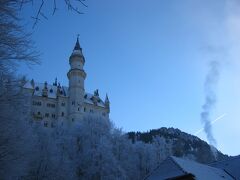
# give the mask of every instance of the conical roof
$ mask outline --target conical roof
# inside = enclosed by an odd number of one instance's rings
[[[79,37],[77,37],[77,40],[75,45],[74,50],[82,50],[81,46],[80,48]]]

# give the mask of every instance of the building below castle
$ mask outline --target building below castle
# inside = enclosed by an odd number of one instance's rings
[[[50,126],[53,120],[65,120],[74,121],[82,119],[86,115],[93,115],[100,116],[104,118],[109,118],[110,108],[110,104],[107,94],[104,101],[101,99],[97,90],[92,94],[85,92],[84,86],[84,82],[86,77],[86,73],[83,68],[85,61],[79,42],[78,37],[73,51],[69,59],[70,69],[67,74],[69,81],[69,87],[62,86],[58,83],[56,78],[54,84],[42,83],[38,83],[33,80],[26,82],[23,88],[24,92],[28,94],[31,100],[31,114],[33,119],[41,121],[44,123],[44,126]]]

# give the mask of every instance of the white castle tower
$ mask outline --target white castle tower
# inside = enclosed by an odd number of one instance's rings
[[[58,81],[56,77],[54,84],[50,84],[46,82],[42,83],[38,83],[33,80],[26,82],[23,88],[25,93],[29,95],[30,99],[31,109],[31,114],[34,120],[38,121],[43,123],[45,127],[54,127],[54,123],[57,121],[65,121],[69,122],[83,119],[84,116],[92,115],[104,118],[109,118],[110,108],[110,104],[107,94],[104,102],[100,97],[98,90],[95,90],[93,94],[85,92],[84,83],[86,76],[84,69],[83,69],[85,61],[79,42],[79,38],[78,37],[75,46],[71,55],[69,59],[70,69],[67,75],[69,82],[69,87],[63,86]]]
[[[74,120],[75,119],[79,119],[82,117],[83,111],[83,105],[85,92],[84,85],[84,81],[86,77],[86,74],[83,68],[85,61],[84,57],[82,53],[82,49],[80,46],[79,42],[79,38],[77,38],[77,42],[76,43],[73,51],[69,59],[70,69],[68,73],[67,74],[69,81],[69,90],[68,88],[69,94],[69,101],[68,105],[69,109],[69,117],[73,122]]]

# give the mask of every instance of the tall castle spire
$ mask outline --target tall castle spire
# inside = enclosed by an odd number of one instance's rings
[[[84,99],[85,90],[84,89],[84,81],[86,77],[86,74],[83,68],[85,61],[84,57],[82,53],[82,49],[80,46],[79,41],[79,37],[77,37],[77,40],[73,51],[69,59],[70,69],[67,75],[69,80],[69,116],[72,121],[76,119],[80,119],[81,115],[82,117],[83,110],[82,110]]]
[[[78,34],[76,43],[74,49],[74,50],[78,50],[82,51],[82,47],[81,49],[79,41],[79,36]]]
[[[77,41],[76,42],[72,53],[71,56],[78,56],[82,58],[83,64],[85,63],[85,59],[82,52],[82,49],[79,42],[79,36],[78,34]]]

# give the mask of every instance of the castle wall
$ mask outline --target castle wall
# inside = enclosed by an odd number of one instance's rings
[[[68,114],[68,98],[66,97],[58,97],[57,102],[58,106],[57,104],[57,118],[61,120],[61,119],[63,120],[67,118]]]
[[[32,101],[32,114],[35,120],[36,119],[42,120],[44,119],[48,120],[49,119],[56,119],[57,117],[57,103],[56,99],[49,98],[45,97],[33,96]]]
[[[98,106],[92,104],[84,103],[84,109],[83,107],[84,115],[89,115],[87,114],[91,115],[95,115],[100,117],[109,118],[108,113],[106,108]]]

